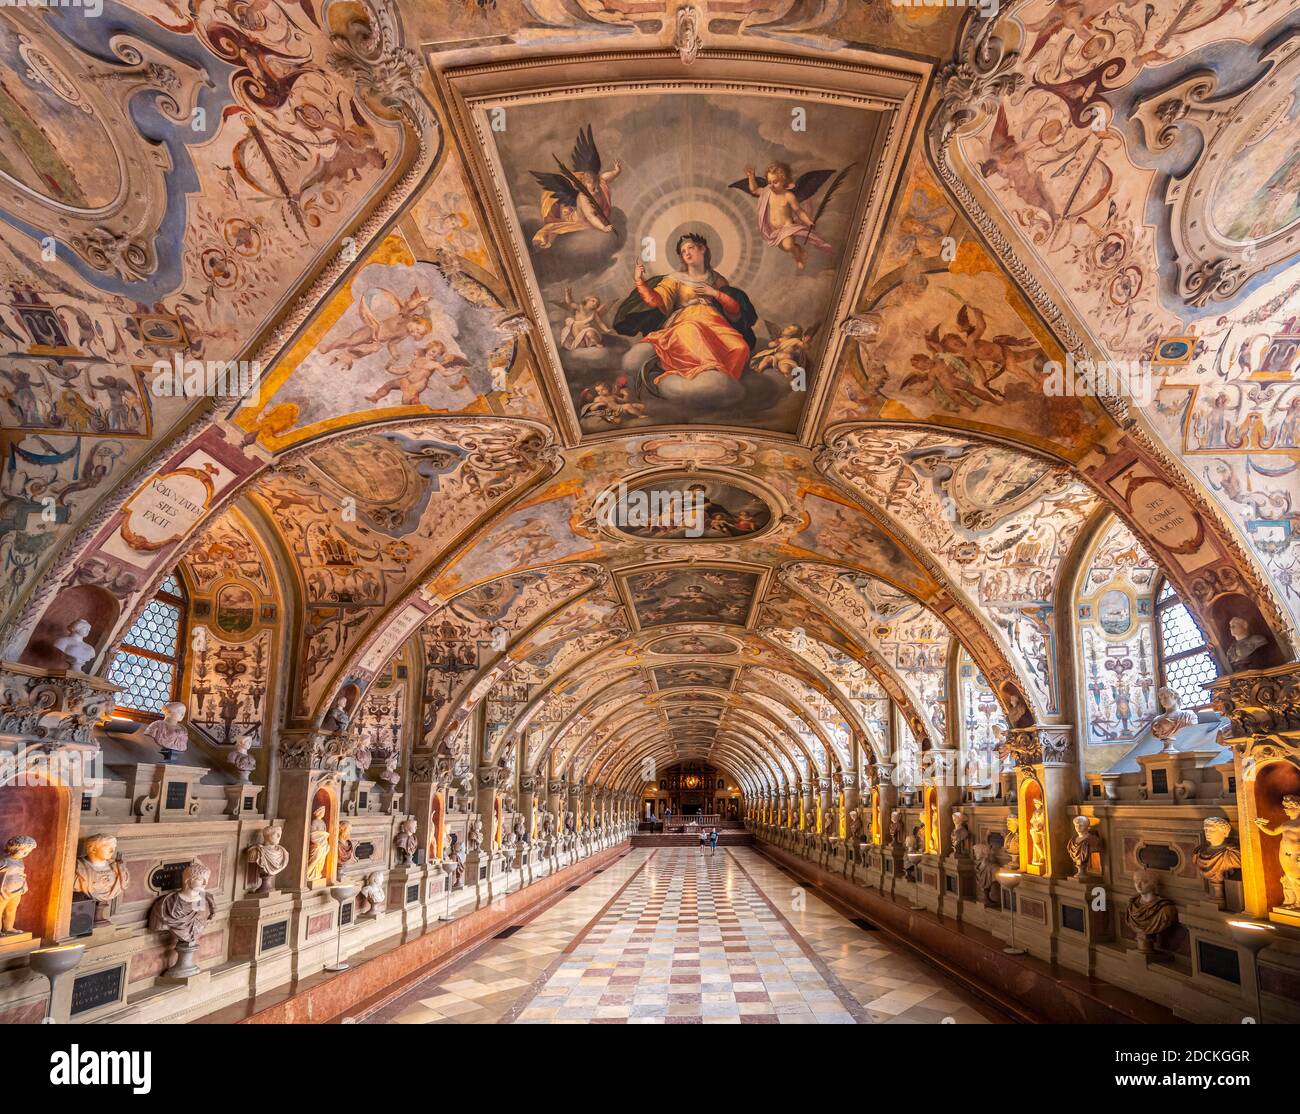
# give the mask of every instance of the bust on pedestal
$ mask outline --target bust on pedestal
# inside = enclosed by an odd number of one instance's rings
[[[1134,873],[1133,878],[1136,894],[1129,902],[1125,915],[1126,922],[1135,934],[1140,951],[1147,956],[1161,956],[1166,954],[1164,946],[1166,935],[1179,924],[1178,910],[1172,901],[1157,894],[1157,878],[1150,870],[1140,869]]]
[[[163,763],[170,762],[176,753],[184,752],[188,747],[188,733],[182,722],[186,713],[186,704],[179,702],[170,702],[164,705],[162,718],[151,723],[145,727],[143,734],[152,739],[160,749]]]
[[[289,861],[288,850],[281,845],[283,830],[279,824],[268,826],[262,830],[260,842],[249,847],[248,858],[253,884],[249,891],[256,896],[270,895],[275,877],[286,869]]]
[[[85,841],[83,855],[78,858],[75,869],[75,890],[94,899],[96,904],[95,917],[96,925],[109,922],[108,910],[112,901],[123,893],[130,879],[129,873],[117,853],[117,836],[101,833],[89,836]]]
[[[210,878],[210,869],[198,860],[192,862],[184,869],[182,889],[162,895],[150,909],[148,926],[155,931],[165,930],[171,933],[177,960],[164,974],[169,978],[187,978],[200,972],[194,960],[194,951],[206,925],[216,913],[215,901],[206,888]]]
[[[1177,692],[1166,685],[1158,690],[1157,698],[1163,712],[1155,717],[1151,724],[1150,729],[1153,736],[1162,741],[1164,753],[1171,754],[1175,752],[1175,739],[1179,732],[1188,727],[1196,725],[1197,717],[1192,711],[1181,709],[1181,698]]]
[[[1231,837],[1231,823],[1225,816],[1210,816],[1203,821],[1204,842],[1198,846],[1195,856],[1195,863],[1208,888],[1211,897],[1221,910],[1226,907],[1225,879],[1229,873],[1241,869],[1241,854],[1239,846]]]
[[[89,663],[97,654],[95,647],[86,640],[92,629],[91,623],[84,619],[77,619],[67,629],[68,633],[53,642],[53,647],[67,658],[73,671],[85,673]]]
[[[1098,832],[1093,828],[1089,817],[1081,815],[1073,818],[1072,822],[1074,833],[1067,845],[1067,851],[1075,869],[1072,881],[1083,882],[1092,873],[1091,860],[1094,853],[1099,854],[1102,849],[1102,841]]]

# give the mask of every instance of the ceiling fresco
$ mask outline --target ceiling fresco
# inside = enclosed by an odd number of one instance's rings
[[[1187,601],[1221,665],[1244,622],[1263,666],[1295,659],[1300,580],[1300,14],[1282,0],[1143,5],[1012,0],[989,18],[970,8],[829,0],[447,0],[327,0],[323,5],[111,0],[101,21],[56,10],[0,7],[0,592],[2,655],[37,668],[61,668],[52,641],[85,614],[99,675],[163,578],[178,567],[211,648],[186,667],[199,687],[190,714],[216,746],[256,718],[263,732],[322,730],[340,698],[375,741],[403,732],[465,776],[484,759],[550,778],[640,784],[641,761],[714,760],[755,791],[898,759],[909,778],[928,748],[987,752],[1010,726],[1072,724],[1091,747],[1125,743],[1154,715],[1153,593],[1166,582]],[[227,397],[162,390],[175,360],[257,362],[253,383]],[[1048,390],[1055,368],[1111,360],[1097,390]],[[237,659],[248,671],[226,686],[217,664]]]

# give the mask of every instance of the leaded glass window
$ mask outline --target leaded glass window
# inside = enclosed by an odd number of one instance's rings
[[[1218,676],[1217,664],[1209,651],[1207,641],[1194,617],[1167,579],[1159,592],[1156,606],[1160,667],[1163,683],[1177,692],[1186,708],[1206,707],[1210,702],[1206,686]]]
[[[124,638],[110,668],[108,679],[123,688],[117,699],[117,708],[129,712],[160,714],[164,704],[174,699],[180,671],[181,643],[185,603],[184,588],[174,574],[167,577],[156,596],[149,603]]]

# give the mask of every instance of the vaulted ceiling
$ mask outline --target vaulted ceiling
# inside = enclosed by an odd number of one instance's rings
[[[834,0],[452,0],[430,5],[394,0],[131,0],[88,19],[77,9],[0,8],[0,336],[5,458],[0,516],[4,656],[41,663],[44,643],[95,590],[98,667],[176,562],[245,562],[279,593],[289,650],[285,723],[317,723],[342,689],[365,690],[405,646],[420,657],[429,709],[420,745],[458,748],[472,710],[486,700],[491,751],[607,784],[639,785],[645,762],[709,757],[756,790],[888,752],[890,701],[922,746],[953,742],[946,701],[959,648],[977,665],[1008,723],[1061,721],[1072,709],[1060,626],[1085,549],[1116,514],[1191,603],[1220,651],[1234,615],[1269,640],[1269,660],[1292,659],[1300,604],[1300,265],[1300,15],[1288,1],[1013,0],[988,20],[977,9]],[[709,511],[698,532],[601,514],[616,492],[702,493]],[[189,398],[171,388],[190,361],[255,361],[248,391]],[[1044,389],[1056,366],[1110,360],[1101,392]],[[815,226],[784,234],[783,172]],[[708,243],[703,293],[688,284],[685,234]]]

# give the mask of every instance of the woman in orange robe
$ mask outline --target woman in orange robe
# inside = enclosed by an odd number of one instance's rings
[[[636,290],[620,310],[614,327],[626,336],[642,332],[654,348],[661,369],[654,383],[674,374],[689,380],[712,368],[739,381],[749,364],[754,341],[752,327],[757,315],[745,292],[730,287],[725,277],[712,269],[708,245],[702,236],[687,233],[678,241],[677,253],[683,269],[647,282],[643,264],[638,262],[635,272]],[[638,300],[641,304],[640,313],[632,308]]]

